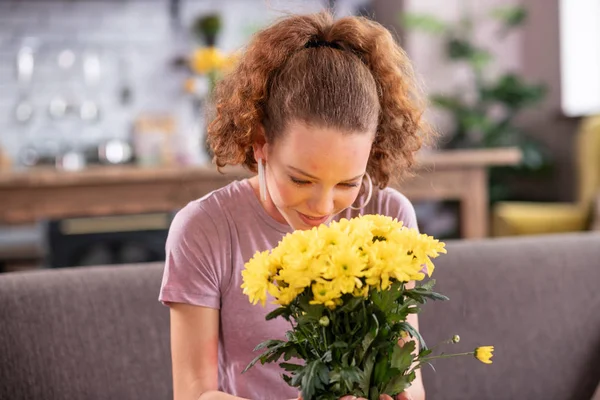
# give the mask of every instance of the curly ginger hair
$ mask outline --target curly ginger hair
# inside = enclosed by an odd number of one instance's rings
[[[387,186],[391,178],[400,178],[409,172],[415,161],[415,153],[433,133],[422,117],[427,104],[415,77],[410,60],[388,30],[376,22],[360,17],[346,17],[335,21],[328,12],[287,17],[259,32],[252,39],[234,70],[218,83],[215,94],[216,116],[208,127],[207,140],[214,154],[214,160],[219,168],[229,165],[242,165],[256,173],[257,164],[253,151],[253,144],[261,142],[271,143],[282,137],[289,123],[299,121],[312,126],[338,129],[349,134],[374,132],[374,139],[367,167],[374,184],[381,188]]]

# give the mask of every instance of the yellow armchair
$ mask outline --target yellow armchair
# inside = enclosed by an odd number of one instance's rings
[[[534,235],[586,230],[588,226],[594,198],[600,190],[600,115],[586,118],[582,122],[577,136],[576,151],[576,162],[578,191],[576,201],[572,203],[509,202],[497,202],[492,211],[492,235],[497,236]]]

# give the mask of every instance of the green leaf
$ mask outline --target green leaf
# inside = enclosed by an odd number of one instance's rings
[[[351,297],[349,300],[344,302],[344,305],[337,310],[338,313],[355,311],[354,310],[365,301],[365,298],[361,297]]]
[[[277,317],[281,316],[285,318],[285,319],[289,321],[291,314],[291,312],[290,307],[279,307],[277,308],[266,315],[266,320],[271,320]]]
[[[297,350],[297,344],[293,343],[290,344],[293,346],[293,347],[287,351],[284,355],[284,360],[287,361],[294,357],[301,358],[300,355]]]
[[[292,377],[286,374],[283,374],[282,376],[285,382],[290,386],[294,387],[294,385],[292,383]]]
[[[469,63],[473,66],[473,68],[477,70],[481,70],[492,61],[492,57],[490,53],[484,50],[478,49],[474,49],[468,58]]]
[[[285,344],[287,342],[280,340],[268,340],[261,343],[255,347],[253,351],[258,351],[267,348],[272,348],[279,345]]]
[[[320,305],[311,305],[307,306],[307,308],[302,310],[306,313],[298,317],[298,322],[317,322],[323,315],[326,306]]]
[[[285,370],[289,372],[294,372],[299,370],[303,368],[304,366],[302,365],[290,363],[280,363],[279,366]]]
[[[408,297],[404,302],[404,304],[396,310],[391,313],[388,317],[388,319],[391,323],[395,323],[405,321],[408,315],[414,313],[418,313],[420,310],[418,306],[418,302],[414,299]],[[409,292],[407,290],[405,293]]]
[[[414,370],[410,374],[404,375],[397,375],[394,377],[387,383],[382,392],[391,396],[394,397],[404,391],[409,387],[416,377]]]
[[[459,37],[452,37],[447,41],[446,45],[446,49],[448,57],[452,60],[467,60],[471,58],[475,51],[475,49],[471,43],[467,40],[463,39]]]
[[[418,331],[411,326],[408,322],[404,322],[397,325],[403,330],[409,333],[409,334],[412,338],[416,338],[419,342],[419,348],[422,349],[427,349],[427,346],[424,340]]]
[[[402,282],[394,282],[388,289],[379,291],[374,291],[370,294],[373,304],[386,315],[387,315],[394,310],[396,306],[396,302],[404,292],[400,289],[403,284]]]
[[[373,320],[375,321],[375,325],[373,327],[364,337],[362,341],[360,346],[357,351],[357,362],[360,363],[362,362],[363,358],[368,351],[373,342],[379,333],[379,322],[376,316],[372,315]]]
[[[345,342],[341,341],[337,340],[339,341],[336,341],[332,344],[331,345],[332,348],[348,348],[348,344]]]
[[[443,95],[432,95],[430,98],[432,104],[440,108],[443,108],[453,112],[455,112],[464,108],[464,106],[461,99],[457,97],[453,96]]]
[[[410,13],[401,14],[400,22],[404,28],[408,29],[419,30],[429,33],[434,34],[439,34],[444,32],[447,28],[446,23],[439,19],[431,15],[424,14]]]
[[[371,386],[371,379],[375,363],[375,354],[370,354],[366,359],[362,370],[360,378],[359,385],[362,391],[361,396],[369,396],[369,389]]]
[[[380,393],[377,387],[376,386],[372,386],[370,389],[369,394],[369,399],[372,400],[379,400],[380,394]]]
[[[497,82],[482,89],[482,98],[488,101],[493,101],[501,103],[510,109],[518,109],[536,104],[542,100],[547,92],[546,85],[532,85],[528,84],[518,75],[511,73],[507,73],[499,78]]]
[[[373,377],[374,381],[374,385],[378,387],[385,382],[386,373],[389,367],[389,362],[387,354],[379,354],[377,360],[375,364]]]
[[[422,304],[426,303],[426,299],[436,300],[441,301],[445,301],[450,299],[445,296],[431,290],[435,284],[435,280],[431,279],[431,280],[424,284],[415,288],[406,290],[405,293],[406,296]]]
[[[527,17],[527,12],[526,8],[519,6],[505,6],[496,8],[492,11],[491,15],[502,22],[508,27],[515,27],[520,25],[526,21]]]
[[[241,373],[244,373],[257,363],[260,360],[262,365],[271,360],[277,360],[286,349],[287,346],[291,347],[293,345],[281,340],[268,340],[256,346],[255,351],[265,348],[269,349],[262,354],[255,357]]]
[[[415,349],[416,345],[414,341],[407,341],[403,346],[395,345],[392,353],[391,362],[391,367],[399,370],[403,372],[409,368],[413,362],[413,355],[412,353]]]
[[[430,354],[431,354],[433,350],[431,349],[422,349],[419,353],[419,358],[424,357],[425,357]]]
[[[325,387],[329,382],[329,371],[326,365],[319,360],[315,360],[308,363],[303,370],[301,382],[302,394],[302,398],[306,400],[312,400],[317,392],[317,391],[325,389]]]
[[[423,289],[427,291],[431,291],[435,285],[436,284],[436,280],[432,278],[426,282],[416,287],[415,289]]]
[[[329,379],[329,383],[340,383],[339,387],[342,393],[354,393],[355,390],[354,385],[359,383],[361,377],[360,370],[355,367],[339,367],[334,370],[330,372]]]

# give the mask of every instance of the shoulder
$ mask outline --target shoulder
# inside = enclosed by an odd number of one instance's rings
[[[404,223],[404,225],[413,228],[417,228],[417,221],[414,207],[410,200],[403,194],[394,188],[387,187],[383,189],[375,191],[373,202],[376,209],[374,211],[376,213],[396,218]]]
[[[242,181],[235,181],[225,186],[211,192],[200,198],[190,202],[176,213],[171,225],[169,236],[173,239],[193,239],[196,241],[201,238],[208,239],[218,237],[222,239],[228,237],[229,223],[231,210],[234,209],[247,194]]]

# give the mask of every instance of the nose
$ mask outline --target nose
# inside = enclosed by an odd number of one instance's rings
[[[329,190],[324,189],[322,190],[316,190],[313,194],[311,198],[308,203],[309,210],[311,211],[312,216],[318,217],[322,216],[331,215],[334,210],[334,195],[333,190],[329,189]]]

